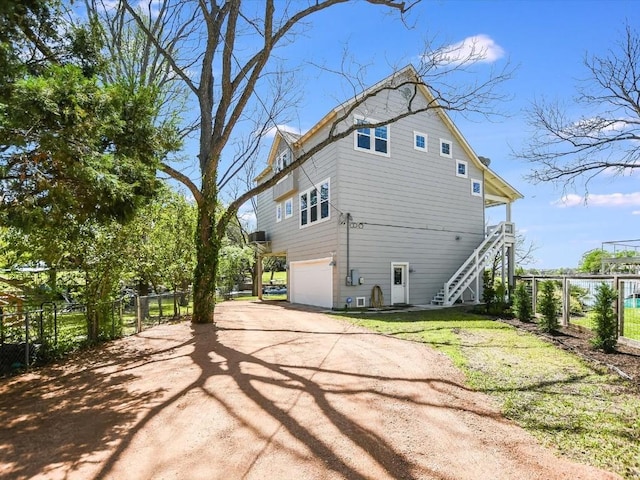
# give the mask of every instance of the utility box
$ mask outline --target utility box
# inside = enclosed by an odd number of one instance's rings
[[[359,285],[360,274],[358,269],[353,269],[350,271],[349,282],[351,282],[348,284],[354,286]]]

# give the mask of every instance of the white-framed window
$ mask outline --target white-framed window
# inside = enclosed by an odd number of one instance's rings
[[[293,198],[288,198],[284,203],[284,218],[287,219],[292,217],[293,215]]]
[[[282,204],[280,203],[279,202],[276,206],[276,222],[280,222],[282,219]]]
[[[358,128],[354,133],[354,148],[357,150],[365,151],[379,155],[389,156],[389,125],[372,128]],[[377,121],[372,119],[366,119],[363,117],[355,116],[355,124],[373,123],[377,123]]]
[[[467,171],[468,166],[466,161],[458,160],[456,160],[456,176],[463,178],[467,178],[468,176],[468,169]]]
[[[475,196],[481,196],[483,195],[482,190],[482,182],[479,180],[475,179],[471,179],[471,194]]]
[[[326,179],[315,187],[311,188],[299,194],[300,206],[300,229],[310,225],[328,220],[330,217],[330,180]]]
[[[275,173],[276,173],[282,170],[291,163],[291,159],[290,150],[286,149],[280,153],[276,158],[274,162],[273,169]]]
[[[444,139],[440,139],[440,156],[449,157],[447,158],[452,158],[452,142],[449,140]]]
[[[428,138],[427,134],[415,131],[414,132],[414,149],[426,152],[428,147]]]

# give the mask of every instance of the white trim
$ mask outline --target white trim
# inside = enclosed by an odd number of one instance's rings
[[[428,135],[425,133],[414,131],[413,133],[414,135],[413,146],[415,150],[426,152],[428,151]],[[419,136],[424,137],[424,147],[419,147],[417,144],[417,137]]]
[[[366,297],[356,297],[356,308],[362,308],[366,307]]]
[[[475,179],[471,178],[471,195],[476,196],[482,197],[483,195],[483,188],[482,181],[477,179]],[[476,193],[474,186],[478,184],[478,190]]]
[[[284,218],[287,219],[293,217],[293,197],[291,197],[284,201]],[[290,205],[290,210],[288,213],[287,210],[287,205]]]
[[[331,191],[330,178],[328,178],[298,194],[299,206],[299,214],[298,225],[300,229],[328,221],[331,217]],[[317,206],[318,210],[317,215],[318,215],[316,220],[312,222],[310,216],[310,194],[312,190],[317,190]],[[322,186],[326,183],[328,188],[327,211],[327,216],[323,218],[321,216],[321,196]],[[307,223],[302,226],[302,219],[303,209],[301,203],[301,198],[303,195],[307,195],[307,208],[303,211],[307,211]]]
[[[278,203],[276,206],[276,222],[278,223],[282,221],[282,203]]]
[[[369,131],[370,147],[369,149],[363,148],[358,146],[358,128],[354,132],[354,149],[357,151],[365,152],[379,156],[390,157],[390,125],[385,125],[377,128],[386,128],[386,138],[384,139],[386,142],[386,152],[380,152],[375,150],[375,142],[376,138],[375,133],[375,128],[366,127]],[[354,124],[357,124],[358,120],[361,120],[371,124],[379,123],[379,121],[359,115],[354,115]]]
[[[464,178],[468,178],[468,164],[466,161],[460,160],[456,160],[455,171],[457,177]],[[459,169],[460,165],[464,165],[464,173],[460,173]]]
[[[440,138],[439,141],[439,152],[440,156],[446,157],[448,158],[452,158],[453,154],[452,149],[453,151],[453,145],[451,140]],[[444,153],[443,152],[443,144],[448,144],[449,146],[449,152],[448,154]]]

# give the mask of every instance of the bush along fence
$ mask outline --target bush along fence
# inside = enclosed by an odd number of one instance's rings
[[[0,308],[0,375],[6,375],[23,369],[35,364],[42,364],[92,343],[100,342],[138,333],[157,324],[173,320],[189,313],[191,307],[189,292],[168,293],[143,297],[132,295],[124,296],[117,301],[96,305],[92,305],[46,302],[36,306],[22,305],[6,305]],[[91,312],[99,312],[98,321],[90,321]]]
[[[516,283],[524,284],[532,303],[531,308],[539,317],[543,317],[541,309],[548,308],[548,297],[551,293],[555,302],[558,320],[561,326],[574,326],[596,332],[598,328],[598,300],[602,293],[602,285],[607,285],[608,289],[613,291],[610,297],[617,325],[616,329],[618,341],[640,348],[640,276],[630,275],[600,275],[596,276],[521,276],[516,278]]]

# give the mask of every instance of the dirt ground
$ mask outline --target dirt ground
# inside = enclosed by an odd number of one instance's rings
[[[10,479],[334,479],[614,479],[615,475],[569,461],[537,444],[528,434],[500,416],[488,396],[465,389],[462,376],[443,355],[423,345],[374,334],[314,311],[267,303],[226,302],[217,306],[217,326],[182,323],[159,326],[75,357],[70,361],[0,382],[0,477]]]

